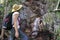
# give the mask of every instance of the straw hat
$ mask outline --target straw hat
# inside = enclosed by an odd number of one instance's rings
[[[22,5],[14,4],[12,8],[12,12],[19,10],[22,8]]]

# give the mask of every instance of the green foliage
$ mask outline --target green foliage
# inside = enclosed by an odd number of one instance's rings
[[[60,24],[59,27],[55,33],[57,36],[57,39],[55,40],[60,40]],[[59,35],[57,35],[57,34],[58,34]]]
[[[53,14],[49,13],[48,13],[46,14],[45,15],[43,20],[45,23],[49,23],[50,24],[54,21]]]
[[[60,12],[56,12],[56,15],[59,20],[60,18]]]
[[[3,16],[4,14],[3,10],[4,12],[4,7],[0,7],[0,12],[1,10],[0,16]]]
[[[57,30],[55,31],[55,34],[57,35],[57,39],[56,40],[60,40],[60,35],[59,34],[60,34],[60,22],[57,27],[59,27],[59,28],[57,28]],[[56,14],[57,20],[60,20],[60,12],[57,11],[57,12],[54,13]],[[58,34],[58,35],[57,34]]]
[[[48,2],[48,11],[53,11],[56,7],[58,0],[47,0]]]
[[[3,12],[4,8],[5,7],[0,7],[0,11]]]

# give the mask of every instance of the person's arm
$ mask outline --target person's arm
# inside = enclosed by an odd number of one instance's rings
[[[5,31],[2,27],[1,33],[1,37],[0,35],[1,40],[3,40],[3,36],[4,36]]]
[[[19,34],[18,33],[17,22],[17,21],[19,14],[15,14],[13,17],[13,23],[14,25],[13,26],[15,30],[15,35],[17,38]]]
[[[19,31],[17,29],[17,22],[18,14],[15,14],[13,18],[14,20],[13,21],[14,25],[13,26],[15,29],[15,31]]]

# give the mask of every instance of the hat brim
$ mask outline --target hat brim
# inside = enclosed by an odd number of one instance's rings
[[[19,4],[19,8],[17,10],[13,9],[12,8],[12,12],[19,10],[24,6],[20,5]]]

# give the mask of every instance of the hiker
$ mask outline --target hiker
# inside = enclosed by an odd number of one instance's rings
[[[22,40],[28,40],[28,36],[25,34],[24,33],[20,28],[22,26],[19,25],[20,19],[20,18],[19,14],[20,16],[19,12],[22,8],[22,5],[14,4],[12,8],[12,13],[13,11],[12,18],[12,26],[13,24],[11,31],[9,38],[9,40],[15,40],[14,36],[15,37],[17,38],[20,37],[21,39]]]
[[[44,27],[40,27],[42,26],[42,22],[41,17],[39,14],[37,14],[35,19],[33,23],[32,34],[33,37],[35,37],[39,34],[37,33]]]

